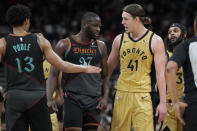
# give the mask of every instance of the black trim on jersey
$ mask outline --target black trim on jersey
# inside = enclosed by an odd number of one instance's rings
[[[151,47],[152,38],[154,34],[155,33],[152,33],[149,40],[149,49],[152,55],[153,55],[153,53]]]
[[[136,42],[141,40],[142,39],[148,34],[149,30],[147,30],[143,36],[136,40],[134,40],[131,36],[131,34],[130,36],[128,32],[128,37],[133,41]]]
[[[124,35],[124,34],[123,32],[121,38],[120,43],[119,50],[119,52],[121,48]]]
[[[155,88],[156,84],[156,74],[154,62],[154,59],[152,60],[151,69],[150,75],[151,79],[151,92],[156,92],[156,86]]]

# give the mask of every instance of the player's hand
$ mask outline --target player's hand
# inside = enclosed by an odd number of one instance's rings
[[[98,67],[89,65],[85,65],[83,66],[84,68],[84,72],[87,73],[100,73],[102,69]]]
[[[98,67],[89,65],[85,62],[83,66],[84,70],[83,72],[88,73],[100,73],[102,69]]]
[[[174,104],[174,106],[175,112],[177,117],[184,126],[185,124],[185,122],[183,118],[183,115],[185,111],[185,109],[188,105],[186,103],[182,102],[178,102]]]
[[[98,109],[102,112],[106,109],[108,101],[106,98],[102,98],[99,102],[96,108],[97,109]]]
[[[47,104],[49,108],[49,111],[51,114],[58,111],[58,109],[55,102],[53,100],[49,100],[48,99]]]
[[[165,119],[167,113],[166,104],[167,103],[160,103],[157,108],[156,111],[155,117],[156,115],[158,117],[159,115],[158,122],[159,123]]]

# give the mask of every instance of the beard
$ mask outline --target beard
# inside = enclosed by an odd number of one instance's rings
[[[175,47],[184,40],[183,35],[180,35],[178,39],[174,42],[172,42],[168,39],[167,43],[168,45],[168,50],[172,52],[174,47]]]
[[[86,29],[86,33],[88,37],[88,38],[96,40],[96,36],[94,34],[90,29],[90,27],[87,27]]]

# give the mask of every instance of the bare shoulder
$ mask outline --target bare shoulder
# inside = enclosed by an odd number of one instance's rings
[[[42,33],[34,33],[38,36],[40,36],[44,37]]]
[[[104,41],[98,40],[98,43],[101,48],[106,47],[106,45]]]
[[[0,41],[0,46],[4,45],[4,38],[1,38]]]
[[[99,47],[102,52],[103,55],[103,53],[106,54],[107,53],[107,49],[106,45],[104,41],[98,40],[98,45]]]
[[[119,48],[120,47],[121,37],[122,39],[122,34],[118,34],[120,35],[117,35],[114,39],[112,46],[112,47]]]
[[[160,43],[164,41],[163,40],[159,35],[155,34],[154,33],[152,40],[152,44],[154,44],[158,42]]]
[[[46,43],[44,42],[49,42],[44,36],[43,34],[39,33],[34,33],[37,35],[38,41],[39,44],[43,44],[43,42]]]
[[[68,47],[69,46],[69,42],[68,39],[64,38],[66,39],[60,39],[57,43],[55,47],[55,48],[59,48]]]
[[[105,42],[100,40],[98,40],[99,44],[104,45],[105,45]]]
[[[71,43],[69,39],[67,38],[63,39],[60,39],[57,43],[54,49],[57,54],[61,57],[63,57],[63,56],[65,52],[70,50],[71,46]]]
[[[37,41],[42,51],[43,51],[47,48],[52,46],[51,45],[49,41],[40,33],[35,33],[37,36]]]
[[[3,36],[0,40],[0,51],[3,56],[5,54],[6,46],[6,42],[4,37]]]
[[[152,48],[153,53],[157,50],[158,50],[162,49],[163,51],[164,47],[164,43],[163,40],[159,35],[155,34],[154,34],[152,38],[151,48]]]
[[[118,34],[114,39],[114,41],[120,41],[122,36],[122,34]]]

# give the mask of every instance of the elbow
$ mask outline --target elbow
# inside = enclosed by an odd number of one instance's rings
[[[171,62],[168,62],[166,69],[166,74],[173,73],[171,72],[175,73],[176,73],[176,72],[178,68],[177,62],[176,64],[174,61],[169,61]]]
[[[172,72],[173,68],[171,67],[167,67],[165,71],[165,77],[166,77]]]
[[[174,74],[176,74],[176,70],[177,70],[175,67],[167,66],[165,73],[165,76],[166,78]]]
[[[166,74],[167,74],[172,71],[172,67],[167,67],[165,73]]]

